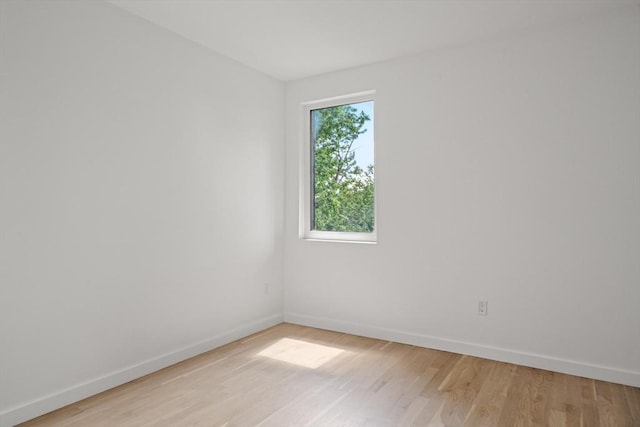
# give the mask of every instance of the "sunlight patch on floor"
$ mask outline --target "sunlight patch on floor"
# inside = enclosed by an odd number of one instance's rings
[[[336,348],[289,338],[283,338],[274,344],[261,351],[258,355],[293,364],[313,369],[316,369],[337,356],[346,351]]]

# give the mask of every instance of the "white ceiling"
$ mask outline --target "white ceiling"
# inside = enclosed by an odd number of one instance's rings
[[[211,49],[283,81],[287,81],[413,54],[426,50],[444,47],[571,19],[627,4],[640,4],[639,0],[329,0],[109,0],[109,2]]]

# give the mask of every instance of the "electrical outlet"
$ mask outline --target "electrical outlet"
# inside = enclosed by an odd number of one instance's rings
[[[484,300],[479,300],[481,301],[478,301],[477,313],[480,315],[485,315],[485,317],[488,313],[488,301]]]

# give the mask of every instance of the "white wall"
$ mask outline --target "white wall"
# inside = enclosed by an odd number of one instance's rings
[[[637,7],[629,7],[579,21],[384,63],[292,82],[287,87],[286,205],[285,212],[285,320],[310,325],[434,347],[640,386],[640,14]],[[378,194],[378,245],[368,245],[303,241],[298,238],[299,103],[375,88],[376,179]],[[477,301],[488,300],[489,316],[476,315]]]
[[[108,4],[97,2],[0,2],[0,372],[0,425],[10,425],[282,321],[282,238],[284,159],[284,84],[206,50]],[[263,283],[271,283],[270,292],[265,295]]]

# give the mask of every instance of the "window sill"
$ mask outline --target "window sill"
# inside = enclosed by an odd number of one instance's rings
[[[377,238],[376,233],[360,233],[340,232],[312,231],[304,234],[301,238],[306,241],[328,242],[337,243],[348,243],[371,244],[377,244]]]
[[[351,243],[355,244],[376,245],[378,241],[374,241],[352,240],[342,240],[330,239],[310,238],[306,238],[306,237],[302,239],[302,240],[310,242],[317,242],[340,243]]]

